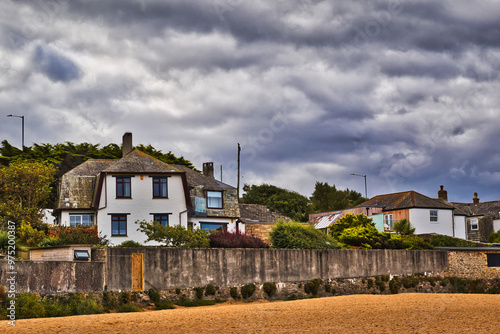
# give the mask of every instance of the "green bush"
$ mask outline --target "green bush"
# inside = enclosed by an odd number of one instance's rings
[[[419,282],[419,279],[413,276],[406,276],[402,279],[402,283],[405,288],[413,288],[417,286]]]
[[[277,288],[277,287],[275,283],[273,283],[267,282],[263,284],[263,289],[266,294],[270,297],[271,297],[276,294]]]
[[[433,249],[434,247],[432,244],[417,236],[406,236],[402,238],[403,246],[404,249],[413,250]]]
[[[126,304],[130,303],[131,296],[131,292],[127,291],[123,291],[119,294],[119,298],[120,304]]]
[[[207,231],[199,229],[194,230],[185,228],[181,225],[171,226],[164,226],[157,222],[138,221],[134,222],[139,225],[138,231],[144,233],[148,237],[147,241],[154,241],[162,243],[167,246],[189,248],[208,248],[210,244]]]
[[[490,243],[500,243],[500,230],[496,231],[498,232],[493,232],[488,236],[487,241]]]
[[[238,289],[237,287],[233,287],[231,288],[230,289],[230,295],[234,300],[239,299]]]
[[[199,299],[203,299],[203,295],[204,289],[203,287],[196,287],[192,289],[196,292],[196,298]]]
[[[272,247],[275,248],[298,249],[337,249],[341,247],[335,239],[316,229],[311,225],[304,225],[297,222],[293,222],[279,221],[272,229],[272,230],[269,234],[271,238]]]
[[[392,294],[396,294],[398,293],[401,286],[401,283],[398,277],[396,276],[392,278],[389,283],[389,288]]]
[[[74,300],[71,300],[70,304],[75,315],[79,315],[100,314],[105,312],[101,305],[99,305],[97,301],[91,293],[84,298],[80,294],[79,298],[75,298]]]
[[[214,285],[212,284],[208,284],[205,288],[205,296],[214,295],[216,294],[216,289]]]
[[[143,247],[145,246],[140,243],[132,240],[127,240],[116,246],[114,247],[128,247],[132,248]]]
[[[8,232],[2,231],[0,231],[0,253],[4,253],[6,254],[8,250],[8,240],[9,242],[8,236]]]
[[[119,313],[138,312],[142,312],[145,311],[141,308],[133,304],[128,303],[124,303],[119,306],[117,310]]]
[[[341,234],[347,229],[356,227],[375,228],[375,224],[373,223],[372,219],[367,217],[366,215],[362,214],[355,215],[351,213],[348,213],[340,219],[329,227],[329,232],[331,236],[338,240]]]
[[[368,279],[367,282],[367,288],[369,289],[373,287],[374,285],[374,280],[372,279]]]
[[[117,296],[112,291],[108,291],[107,286],[105,286],[105,288],[103,292],[102,300],[102,304],[104,308],[108,311],[116,308],[118,303]]]
[[[167,299],[162,299],[155,303],[155,309],[158,310],[171,309],[175,309],[175,307],[171,301]]]
[[[224,301],[220,300],[205,300],[199,299],[197,300],[182,300],[175,303],[177,305],[185,307],[190,307],[207,306],[211,306]]]
[[[251,283],[253,284],[247,284],[241,287],[240,289],[241,295],[243,299],[246,299],[252,296],[256,289],[256,288],[255,284]]]
[[[444,287],[447,285],[448,285],[449,281],[447,278],[445,278],[441,280],[440,285]]]
[[[416,229],[413,226],[408,219],[405,218],[398,221],[395,221],[393,226],[393,230],[401,235],[413,235]]]
[[[69,316],[73,315],[73,311],[70,304],[65,301],[62,297],[50,297],[43,300],[43,304],[46,312],[46,317],[60,317]]]
[[[159,292],[151,288],[148,291],[148,295],[151,301],[156,304],[159,302],[160,302],[161,297]]]
[[[15,298],[16,302],[16,319],[41,318],[46,316],[46,312],[43,303],[42,303],[38,294],[28,293],[18,293]]]
[[[45,238],[37,245],[40,247],[45,247],[62,245],[85,244],[100,245],[105,246],[109,244],[109,240],[104,236],[99,233],[96,226],[50,226],[48,228],[49,238]]]
[[[469,242],[465,240],[444,235],[436,235],[432,236],[429,242],[435,247],[475,247],[475,244],[473,242]]]
[[[304,285],[304,291],[309,294],[309,293],[315,296],[316,296],[322,283],[322,280],[318,278],[319,279],[315,279],[309,282]]]
[[[31,247],[36,247],[46,236],[45,232],[33,228],[30,224],[23,221],[18,228],[16,236],[18,240],[23,244],[25,244]]]

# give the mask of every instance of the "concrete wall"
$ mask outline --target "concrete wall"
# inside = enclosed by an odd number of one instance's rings
[[[14,271],[17,274],[9,274],[8,261],[0,261],[0,284],[6,286],[8,283],[7,279],[13,276],[15,277],[16,289],[17,292],[36,292],[42,294],[52,294],[74,292],[95,292],[104,290],[105,280],[105,262],[85,262],[53,261],[44,262],[22,261],[15,262]]]
[[[157,248],[109,248],[107,260],[107,285],[110,290],[130,290],[132,285],[132,269],[131,254],[135,252],[144,254],[144,289],[152,288],[162,290],[177,288],[203,286],[210,283],[221,286],[230,286],[250,283],[279,282],[295,282],[315,279],[367,277],[385,274],[404,274],[426,272],[445,272],[447,265],[446,251],[369,250],[287,250],[265,249],[179,249]]]

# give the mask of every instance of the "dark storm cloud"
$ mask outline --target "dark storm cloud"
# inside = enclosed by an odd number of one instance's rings
[[[62,82],[67,82],[79,78],[80,74],[79,68],[69,59],[61,55],[54,51],[47,48],[46,49],[41,46],[37,46],[34,52],[33,61],[34,66],[42,73],[55,82],[61,81]]]
[[[497,148],[499,122],[497,117],[500,64],[500,7],[496,2],[452,1],[273,1],[212,0],[63,1],[48,0],[43,2],[21,1],[2,3],[2,38],[0,48],[0,105],[6,115],[21,109],[26,116],[29,142],[87,141],[97,143],[119,142],[123,131],[133,131],[135,143],[145,143],[190,159],[199,167],[207,160],[226,166],[227,181],[234,184],[235,144],[241,143],[245,169],[245,183],[273,183],[309,195],[318,179],[353,189],[358,183],[349,173],[368,174],[369,195],[414,189],[432,197],[442,183],[453,200],[469,200],[473,188],[485,198],[500,199],[495,195],[500,184],[500,153]],[[18,139],[10,121],[0,123],[1,131],[14,145]]]

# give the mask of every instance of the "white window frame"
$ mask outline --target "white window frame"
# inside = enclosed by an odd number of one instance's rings
[[[94,214],[86,213],[72,213],[70,214],[69,215],[69,225],[72,226],[92,226],[95,224],[94,221]],[[90,224],[84,224],[83,221],[83,216],[90,217]],[[76,218],[72,220],[72,218]],[[80,219],[75,219],[78,218]]]
[[[437,223],[439,222],[438,217],[439,215],[438,210],[430,210],[429,213],[430,216],[429,217],[431,223]],[[435,214],[435,215],[433,214],[434,212]]]
[[[384,229],[386,225],[388,226],[389,230],[393,230],[393,225],[394,221],[393,218],[393,214],[384,214]]]
[[[472,218],[468,221],[470,222],[470,227],[471,231],[478,231],[479,229],[478,219],[476,218]],[[474,224],[475,228],[473,228],[473,226]]]
[[[207,208],[210,209],[223,209],[223,192],[221,191],[206,191],[207,203]],[[214,202],[219,202],[220,200],[220,203],[216,203]],[[210,196],[212,195],[217,195],[215,196]]]

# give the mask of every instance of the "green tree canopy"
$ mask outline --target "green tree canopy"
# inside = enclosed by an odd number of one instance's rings
[[[345,215],[336,222],[329,227],[329,232],[334,238],[338,238],[342,233],[345,230],[349,228],[360,227],[366,228],[370,231],[376,232],[377,230],[374,222],[373,224],[372,219],[361,213],[356,215],[351,213],[348,213]]]
[[[335,185],[330,186],[327,182],[316,182],[314,191],[310,199],[312,206],[312,212],[323,212],[340,210],[356,206],[367,200],[360,193],[353,190],[345,189],[347,190],[338,190]]]
[[[298,222],[290,221],[279,221],[272,229],[270,233],[272,248],[304,249],[336,249],[340,248],[339,243],[330,236],[316,229],[311,225],[305,225]]]
[[[245,184],[243,188],[245,192],[240,202],[247,204],[264,204],[269,210],[278,212],[295,220],[304,222],[308,220],[309,206],[309,202],[308,198],[296,192],[285,189],[272,185],[267,184],[257,185],[249,185]]]
[[[55,169],[49,163],[39,162],[25,162],[19,161],[7,166],[0,167],[0,213],[4,219],[12,220],[19,223],[24,220],[34,226],[38,226],[41,223],[42,217],[41,209],[45,207],[51,192],[51,185],[54,181]]]

